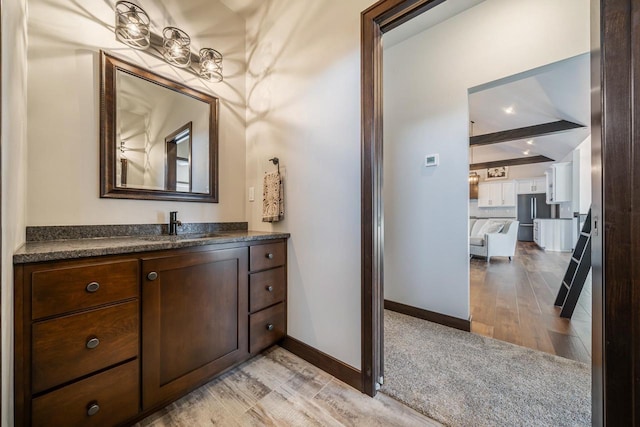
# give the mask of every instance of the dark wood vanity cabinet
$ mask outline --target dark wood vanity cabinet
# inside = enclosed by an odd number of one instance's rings
[[[283,338],[286,332],[286,239],[259,242],[217,245],[78,260],[15,265],[15,425],[115,426],[131,424],[210,380],[221,372],[244,361]]]
[[[135,416],[139,410],[139,324],[139,273],[138,260],[86,261],[68,261],[16,267],[15,306],[15,425],[54,426],[92,426],[115,425]]]
[[[286,308],[285,304],[286,290],[286,273],[285,269],[286,255],[286,244],[281,242],[250,246],[250,248],[249,303],[249,350],[253,355],[281,340],[286,335]]]
[[[247,248],[237,248],[169,256],[143,258],[142,263],[142,310],[143,338],[142,359],[143,409],[151,408],[185,393],[214,375],[246,358],[248,353],[247,332]]]

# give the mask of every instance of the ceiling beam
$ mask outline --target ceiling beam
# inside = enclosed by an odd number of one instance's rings
[[[558,121],[503,131],[493,133],[474,136],[469,138],[469,146],[479,146],[505,142],[510,141],[530,138],[562,132],[578,128],[584,128],[585,126],[572,122],[564,120]]]
[[[538,163],[547,162],[553,162],[554,160],[545,156],[540,155],[534,156],[519,158],[507,159],[503,160],[480,163],[475,163],[469,165],[470,170],[477,170],[486,169],[505,166],[515,166]]]

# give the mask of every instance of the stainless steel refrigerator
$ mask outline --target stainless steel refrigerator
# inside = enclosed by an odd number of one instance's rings
[[[517,218],[519,222],[518,237],[518,241],[533,241],[533,220],[536,218],[551,218],[551,205],[546,203],[546,194],[522,194],[518,195],[517,214]]]

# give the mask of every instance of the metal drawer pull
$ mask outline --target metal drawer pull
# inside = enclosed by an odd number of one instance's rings
[[[270,285],[266,287],[266,290],[269,292],[273,292],[273,286]]]
[[[153,271],[149,273],[148,272],[147,279],[151,281],[155,280],[158,276],[157,272]]]
[[[87,284],[86,288],[85,288],[87,292],[92,293],[97,292],[100,286],[100,284],[99,283],[94,281],[88,284]]]
[[[94,404],[90,404],[87,409],[87,414],[88,416],[92,416],[98,413],[100,409],[99,405],[96,403],[92,403]]]
[[[264,256],[269,259],[273,259],[274,257],[273,253],[268,253]]]
[[[97,347],[100,343],[99,339],[96,337],[89,339],[86,344],[86,347],[89,349],[93,349]]]
[[[272,331],[274,329],[274,325],[269,323],[270,324],[267,324],[266,328],[268,331]]]

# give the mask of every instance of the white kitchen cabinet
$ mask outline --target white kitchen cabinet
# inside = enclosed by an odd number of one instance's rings
[[[507,181],[505,182],[484,182],[479,184],[478,189],[478,207],[515,207],[516,203],[516,187],[514,181]]]
[[[572,199],[572,194],[573,190],[572,185],[572,162],[562,162],[553,164],[551,166],[545,173],[546,177],[546,201],[550,204],[555,204],[563,202],[570,202]]]
[[[517,194],[530,194],[545,193],[546,189],[546,176],[538,177],[517,180],[517,187],[516,185]]]
[[[478,188],[478,207],[490,207],[498,205],[498,201],[501,200],[501,184],[497,183],[479,183]]]
[[[514,181],[511,181],[502,183],[502,206],[509,207],[516,207],[516,187]]]
[[[575,226],[573,219],[534,219],[534,241],[538,246],[547,251],[564,252],[571,252],[573,248],[573,230]]]

